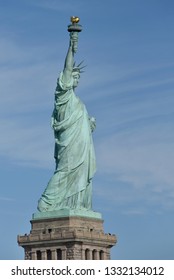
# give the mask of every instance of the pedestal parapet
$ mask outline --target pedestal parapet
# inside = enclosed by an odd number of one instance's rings
[[[36,260],[44,259],[47,260],[57,260],[55,259],[64,260],[91,260],[110,259],[110,249],[114,246],[117,241],[116,236],[114,235],[104,233],[103,226],[103,220],[89,217],[79,216],[66,216],[68,217],[41,218],[31,220],[31,229],[30,234],[26,234],[22,236],[18,236],[18,244],[24,248],[25,252],[25,259]]]

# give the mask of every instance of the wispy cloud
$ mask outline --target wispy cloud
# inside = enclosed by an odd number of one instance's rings
[[[14,198],[6,197],[0,197],[0,201],[9,202],[15,201],[15,199]]]
[[[53,165],[53,160],[50,159],[53,158],[53,136],[51,140],[52,134],[48,127],[42,125],[38,127],[33,125],[27,128],[24,124],[20,125],[17,121],[12,121],[8,120],[4,122],[0,122],[1,131],[0,146],[0,152],[1,156],[5,156],[8,160],[17,164],[28,165],[38,167],[47,168],[51,168]]]
[[[49,157],[49,150],[50,152],[50,157],[53,152],[49,146],[48,139],[51,138],[52,134],[49,121],[53,104],[54,88],[51,82],[51,68],[56,66],[52,62],[42,61],[41,57],[37,59],[39,52],[39,48],[35,48],[30,50],[21,46],[10,40],[3,40],[3,43],[0,48],[3,49],[3,53],[4,57],[3,64],[0,70],[0,89],[1,93],[0,114],[1,118],[0,125],[1,129],[0,146],[0,152],[1,156],[5,157],[12,162],[34,166],[48,167]],[[48,108],[50,111],[47,122],[40,121],[45,117],[41,114],[47,110]],[[49,94],[49,101],[47,97]],[[11,55],[9,59],[9,54]],[[56,73],[55,68],[54,71]]]
[[[88,92],[86,99],[92,101],[101,98],[105,97],[109,98],[118,97],[123,94],[128,93],[132,95],[139,92],[139,94],[151,91],[153,96],[154,91],[158,90],[159,91],[170,88],[173,88],[174,83],[173,72],[174,64],[161,64],[151,65],[147,66],[146,64],[142,65],[135,65],[129,68],[129,69],[121,67],[121,70],[117,64],[117,66],[113,64],[108,65],[106,64],[103,70],[102,65],[93,66],[92,69],[88,69],[84,75],[83,82],[82,86],[81,86],[83,95],[83,91]]]
[[[127,215],[144,215],[145,213],[145,211],[143,210],[133,209],[129,209],[131,210],[124,210],[122,213],[122,214]]]
[[[121,203],[142,201],[147,205],[152,205],[156,204],[160,207],[167,208],[174,208],[173,198],[174,196],[174,169],[173,164],[174,152],[174,146],[173,142],[174,134],[171,135],[171,130],[172,124],[168,124],[168,129],[162,125],[157,127],[149,123],[148,127],[139,127],[139,129],[130,131],[127,134],[126,131],[121,131],[116,134],[106,137],[102,140],[98,140],[97,147],[98,168],[101,174],[105,177],[112,178],[112,190],[110,194],[105,192],[106,197],[115,203]]]

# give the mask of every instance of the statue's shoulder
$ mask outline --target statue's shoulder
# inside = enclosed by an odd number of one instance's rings
[[[63,73],[63,72],[64,71],[60,72],[60,74],[57,80],[57,86],[59,90],[61,90],[65,91],[69,90],[73,88],[73,78],[72,76],[67,80],[65,77]]]

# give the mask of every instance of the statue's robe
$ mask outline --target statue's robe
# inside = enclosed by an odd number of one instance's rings
[[[56,169],[39,201],[38,206],[38,211],[49,211],[63,209],[67,208],[72,209],[85,209],[90,210],[92,207],[92,178],[94,175],[96,169],[95,154],[93,145],[92,134],[90,126],[89,116],[85,107],[85,106],[75,94],[73,88],[73,77],[67,84],[63,83],[63,73],[61,73],[57,83],[55,95],[55,105],[52,117],[52,121],[54,129],[55,141],[55,152],[54,154],[56,162]]]

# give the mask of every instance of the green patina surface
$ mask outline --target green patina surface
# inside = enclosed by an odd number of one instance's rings
[[[69,45],[65,61],[63,70],[58,77],[55,91],[54,108],[52,115],[51,122],[54,133],[55,143],[55,148],[54,155],[56,166],[55,171],[38,202],[38,212],[33,215],[33,219],[52,217],[73,216],[81,216],[99,218],[101,219],[101,214],[92,211],[92,179],[96,170],[96,165],[94,148],[93,144],[92,133],[95,128],[95,119],[89,116],[85,106],[80,99],[75,93],[82,71],[82,65],[80,64],[76,66],[74,60],[74,56],[77,51],[78,43],[78,35],[82,28],[77,23],[73,23],[69,28],[70,36]]]
[[[83,217],[93,218],[98,219],[102,219],[102,215],[100,213],[92,211],[79,210],[75,209],[76,210],[70,209],[62,209],[60,210],[54,211],[40,212],[34,213],[32,217],[33,220],[41,219],[52,218],[70,217],[76,216]]]

